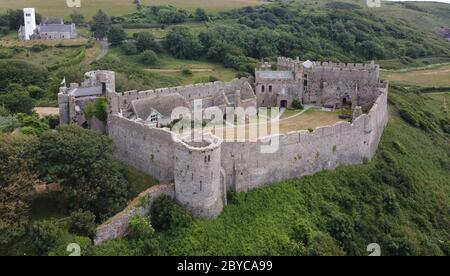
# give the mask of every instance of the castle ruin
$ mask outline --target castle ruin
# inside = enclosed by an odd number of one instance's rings
[[[76,124],[90,127],[106,134],[114,141],[117,147],[116,158],[121,161],[151,175],[164,182],[173,183],[173,198],[199,217],[213,218],[219,215],[226,204],[226,195],[228,191],[242,192],[268,184],[316,173],[322,170],[330,170],[342,165],[358,164],[373,157],[377,149],[384,129],[388,121],[387,101],[388,83],[379,81],[379,66],[375,64],[343,64],[339,63],[302,61],[279,57],[274,71],[267,62],[255,71],[255,78],[243,78],[225,82],[217,82],[143,91],[116,92],[114,71],[94,71],[86,74],[86,79],[81,85],[73,84],[60,88],[59,101],[61,124]],[[278,151],[269,153],[261,152],[260,148],[268,142],[264,139],[238,141],[221,139],[212,134],[204,135],[202,142],[194,142],[174,134],[167,125],[172,122],[171,111],[178,106],[193,111],[198,100],[202,100],[202,108],[215,107],[222,109],[229,107],[273,107],[290,108],[295,102],[323,107],[338,108],[350,105],[354,113],[351,122],[345,121],[311,130],[299,130],[277,135],[279,142]],[[85,105],[100,97],[106,97],[108,104],[108,119],[104,124],[94,118],[87,120],[83,112]],[[367,112],[362,112],[368,105]]]

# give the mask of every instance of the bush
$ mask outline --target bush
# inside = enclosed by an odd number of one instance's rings
[[[106,99],[104,98],[99,98],[94,101],[90,103],[85,107],[84,112],[85,117],[87,120],[91,120],[94,116],[101,121],[106,123],[107,119],[107,108],[108,104]]]
[[[127,42],[123,44],[121,48],[123,52],[127,55],[135,55],[139,53],[139,52],[135,44],[136,43],[129,42]]]
[[[133,35],[136,41],[136,45],[138,52],[142,52],[146,50],[152,50],[156,52],[161,52],[162,49],[160,44],[159,43],[151,33],[147,32],[138,32],[140,33],[136,33]]]
[[[153,65],[157,63],[158,57],[154,51],[150,50],[146,50],[140,54],[140,58],[141,62],[147,65]]]
[[[34,105],[33,101],[28,92],[21,86],[16,84],[12,84],[7,87],[7,92],[3,94],[0,94],[0,105],[2,105],[9,110],[14,113],[22,113],[31,114],[33,109]],[[1,72],[1,67],[0,70]]]
[[[187,227],[191,225],[192,221],[192,216],[184,209],[175,203],[169,196],[163,196],[154,201],[152,205],[150,219],[151,217],[151,223],[157,231],[165,231],[180,227]]]
[[[304,108],[300,101],[298,99],[294,99],[292,103],[292,108],[296,109],[303,110]]]
[[[61,229],[59,228],[58,223],[54,220],[44,220],[42,221],[38,221],[32,224],[30,232],[30,237],[32,241],[32,244],[38,254],[42,255],[47,253],[55,246],[58,239],[61,233]]]
[[[79,235],[88,237],[92,239],[95,237],[96,231],[96,224],[95,222],[96,218],[94,214],[89,211],[85,211],[79,210],[75,212],[74,212],[70,215],[69,222],[69,230],[71,233]]]
[[[185,67],[181,69],[181,73],[184,75],[187,75],[188,76],[193,74],[192,70],[190,68],[186,67]]]
[[[155,233],[155,231],[152,227],[148,218],[141,216],[134,216],[130,219],[129,224],[129,228],[130,232],[129,237],[134,240],[143,240],[151,238]]]
[[[15,116],[11,116],[12,115],[8,116],[4,116],[6,117],[0,116],[0,133],[10,133],[20,126],[20,124],[18,120]]]

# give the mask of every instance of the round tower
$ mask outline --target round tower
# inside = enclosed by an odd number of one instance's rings
[[[191,211],[193,214],[203,218],[213,218],[218,216],[226,203],[226,191],[225,184],[221,168],[221,146],[222,140],[214,135],[204,135],[202,142],[187,141],[188,139],[179,138],[173,135],[175,143],[175,163],[174,168],[175,200]]]

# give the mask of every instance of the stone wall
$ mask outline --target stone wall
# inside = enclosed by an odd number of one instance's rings
[[[222,141],[218,138],[211,135],[204,137],[204,142],[199,143],[189,142],[179,139],[174,134],[175,144],[175,197],[178,202],[199,217],[208,218],[213,218],[218,216],[226,203],[226,196],[225,181],[221,172],[221,145]]]
[[[369,161],[376,151],[384,129],[388,121],[387,100],[387,83],[380,90],[381,94],[368,114],[364,114],[357,118],[353,123],[343,122],[330,126],[316,128],[313,132],[305,131],[296,131],[283,135],[279,135],[279,150],[269,154],[261,153],[261,146],[267,144],[260,140],[256,142],[231,142],[223,141],[222,146],[222,166],[226,174],[227,189],[239,192],[245,191],[271,183],[313,174],[322,170],[334,169],[339,166],[362,163],[366,157]]]
[[[114,141],[117,148],[116,154],[116,158],[121,161],[153,176],[161,181],[172,181],[174,169],[174,143],[172,139],[172,134],[168,129],[154,128],[150,127],[138,122],[116,115],[109,115],[108,120],[108,129],[109,137]]]
[[[106,241],[124,236],[128,233],[128,227],[130,218],[136,215],[148,215],[150,212],[152,204],[159,196],[166,195],[174,199],[174,185],[160,185],[152,187],[142,193],[128,205],[128,207],[97,228],[96,236],[93,244],[98,245]]]

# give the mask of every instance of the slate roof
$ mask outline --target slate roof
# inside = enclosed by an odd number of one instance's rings
[[[146,120],[153,111],[157,111],[164,117],[171,117],[172,112],[174,108],[179,107],[185,107],[190,108],[188,101],[178,93],[172,93],[166,94],[132,101],[132,107],[134,112],[137,117],[141,119]]]
[[[293,75],[292,71],[258,71],[257,73],[260,79],[293,79],[294,76]]]
[[[96,86],[94,87],[81,87],[77,88],[70,92],[70,94],[76,97],[89,96],[101,95],[102,93],[102,87],[100,86]]]
[[[58,24],[49,24],[47,25],[41,25],[39,28],[39,32],[42,33],[71,33],[72,31],[72,25]]]

